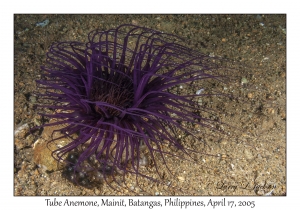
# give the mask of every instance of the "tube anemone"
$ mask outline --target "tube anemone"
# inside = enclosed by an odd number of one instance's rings
[[[142,27],[130,25],[122,25],[114,29],[103,31],[97,30],[90,32],[87,43],[73,42],[54,43],[47,54],[47,60],[46,65],[42,67],[42,79],[37,81],[39,89],[45,89],[39,93],[40,103],[39,107],[51,109],[53,113],[40,113],[53,121],[43,126],[61,126],[56,132],[61,133],[60,137],[49,141],[58,143],[62,138],[70,138],[69,142],[53,151],[53,157],[59,161],[67,164],[67,173],[70,180],[88,187],[94,182],[103,181],[109,182],[109,177],[115,180],[115,173],[124,174],[130,173],[140,176],[151,178],[140,172],[140,167],[143,162],[146,153],[160,175],[160,170],[157,164],[157,157],[166,163],[165,157],[167,153],[170,157],[178,156],[168,152],[164,149],[166,145],[174,147],[189,155],[191,151],[183,146],[175,135],[178,131],[191,135],[195,135],[182,123],[197,125],[204,127],[213,128],[214,121],[203,115],[209,111],[205,106],[199,105],[198,98],[205,98],[218,93],[203,94],[206,81],[226,81],[227,77],[216,62],[217,59],[186,47],[183,40],[177,36]],[[191,92],[181,93],[177,88],[186,84]]]

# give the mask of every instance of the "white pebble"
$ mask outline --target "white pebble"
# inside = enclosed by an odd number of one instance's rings
[[[263,60],[268,60],[270,58],[268,57],[264,57]]]
[[[139,161],[139,165],[142,166],[147,166],[149,162],[148,161],[147,157],[143,155],[143,156],[140,157]]]
[[[42,22],[40,22],[36,23],[36,26],[39,27],[44,27],[48,25],[49,23],[49,19],[47,19]]]
[[[205,90],[203,89],[199,89],[201,90],[197,90],[196,93],[198,95],[199,95]]]
[[[265,194],[265,196],[271,196],[274,190],[273,188],[271,191]]]
[[[20,132],[24,130],[29,129],[29,125],[27,123],[23,124],[23,125],[18,127],[18,128],[15,129],[14,134],[15,136],[19,134]]]

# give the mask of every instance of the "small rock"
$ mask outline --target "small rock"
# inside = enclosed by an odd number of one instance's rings
[[[227,155],[223,154],[221,156],[222,161],[223,159],[224,161],[227,157]]]
[[[247,84],[248,82],[248,81],[244,76],[241,80],[241,84],[244,85],[242,84]]]
[[[29,99],[30,102],[32,103],[36,103],[36,97],[34,96],[30,96]]]
[[[139,165],[142,166],[147,166],[149,163],[148,158],[144,155],[142,155],[139,160]]]
[[[132,24],[134,25],[138,25],[138,21],[136,20],[132,20]]]
[[[177,177],[179,181],[184,182],[185,180],[185,178],[180,176]]]
[[[77,31],[79,35],[83,35],[83,30],[82,29],[78,29],[78,31]]]
[[[14,132],[15,137],[22,138],[24,138],[27,132],[28,134],[29,130],[29,125],[26,123],[22,125],[17,127]]]
[[[96,195],[100,195],[101,192],[99,191],[101,190],[95,189],[95,193]]]
[[[62,128],[62,125],[58,125],[56,126],[47,126],[45,127],[43,132],[41,135],[42,137],[35,142],[33,147],[34,151],[34,162],[38,165],[46,170],[50,171],[54,171],[58,170],[60,166],[59,165],[57,161],[52,157],[52,151],[64,146],[70,142],[70,140],[66,138],[61,138],[57,143],[53,142],[54,143],[49,143],[51,140],[60,137],[62,134],[59,132],[54,132],[53,134],[53,131],[58,130]],[[50,123],[56,122],[54,120],[50,120],[49,124]]]
[[[253,155],[252,155],[251,151],[250,151],[247,149],[244,150],[245,158],[249,160],[253,159]]]
[[[50,148],[50,150],[47,146],[47,142],[40,139],[34,144],[34,162],[39,166],[46,170],[51,171],[53,170],[54,171],[58,170],[58,164],[56,160],[51,156],[52,152],[51,149],[56,149],[50,146]],[[48,144],[51,145],[53,144]]]
[[[39,27],[44,27],[48,25],[50,21],[48,20],[50,19],[47,19],[42,22],[40,22],[36,23],[36,26]]]
[[[25,139],[15,138],[15,142],[14,143],[16,147],[17,150],[23,149],[25,147],[24,140]]]
[[[247,96],[249,99],[253,98],[253,94],[252,93],[248,93]]]
[[[268,108],[267,110],[268,114],[274,114],[275,112],[276,111],[272,108]]]

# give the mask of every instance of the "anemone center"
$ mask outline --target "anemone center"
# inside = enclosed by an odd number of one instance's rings
[[[131,106],[134,98],[133,88],[133,84],[131,80],[124,76],[120,75],[115,75],[112,77],[108,76],[106,80],[99,79],[95,79],[91,91],[91,97],[92,101],[97,102],[105,102],[106,105],[93,105],[95,112],[106,118],[111,118],[120,116],[121,112],[120,109],[123,110]]]

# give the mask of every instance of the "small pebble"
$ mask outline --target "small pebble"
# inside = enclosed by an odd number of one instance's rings
[[[40,22],[36,23],[36,26],[39,27],[44,27],[48,25],[49,23],[49,19],[47,19],[42,22]]]
[[[241,80],[241,84],[244,85],[242,84],[247,84],[248,82],[248,81],[244,76]]]
[[[276,111],[272,108],[270,108],[267,110],[269,114],[274,114],[275,112]]]
[[[40,121],[36,118],[33,119],[33,120],[35,124],[35,125],[40,126],[41,125]]]
[[[83,30],[82,29],[78,29],[78,31],[77,31],[79,35],[83,35]]]
[[[36,103],[36,97],[34,96],[30,96],[29,99],[31,103]]]
[[[204,89],[200,89],[196,91],[196,94],[199,95],[204,91]]]
[[[269,57],[264,57],[263,60],[266,61],[264,60],[269,60]]]
[[[179,181],[184,182],[185,180],[185,178],[180,176],[177,177]]]
[[[150,163],[149,162],[147,157],[143,155],[143,156],[140,157],[139,161],[139,165],[142,166],[146,166]]]
[[[271,191],[265,194],[265,196],[271,196],[273,193],[274,189],[271,190]]]
[[[95,193],[96,195],[100,195],[100,191],[97,189],[95,189]]]
[[[227,157],[227,155],[223,154],[222,154],[221,158],[224,159],[228,158]]]
[[[252,155],[251,151],[250,151],[247,149],[244,150],[245,158],[249,160],[253,159],[253,155]]]
[[[25,136],[25,132],[29,130],[29,125],[26,123],[20,126],[15,129],[14,134],[16,136],[20,134],[24,134],[22,136],[23,138]]]
[[[138,25],[138,21],[136,20],[132,20],[132,24],[134,25]]]

